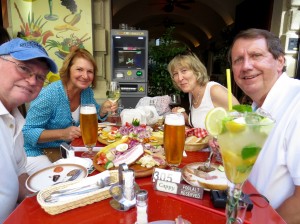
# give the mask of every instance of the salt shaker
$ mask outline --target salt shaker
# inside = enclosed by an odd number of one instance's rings
[[[148,209],[148,192],[145,190],[139,190],[136,194],[136,202],[137,216],[137,220],[135,224],[147,224],[148,222],[147,207]]]
[[[124,193],[124,197],[128,200],[131,201],[135,199],[134,184],[134,171],[130,169],[123,171],[124,182],[123,189]]]

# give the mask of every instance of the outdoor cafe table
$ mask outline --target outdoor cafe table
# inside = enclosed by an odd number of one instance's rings
[[[18,223],[27,224],[38,223],[49,224],[58,224],[62,223],[67,224],[89,224],[93,223],[124,224],[134,224],[136,220],[136,208],[133,208],[128,211],[118,211],[112,208],[109,203],[111,198],[107,199],[82,207],[78,208],[56,215],[51,215],[45,212],[40,206],[35,196],[26,198],[7,219],[3,224],[14,224]],[[203,199],[195,199],[154,190],[151,177],[137,178],[136,181],[140,188],[147,190],[149,195],[148,210],[148,222],[160,220],[173,220],[180,215],[185,219],[194,224],[225,224],[225,218],[224,209],[215,209],[210,199],[210,193],[207,191],[204,192]],[[265,202],[265,200],[259,197],[251,197],[254,205],[252,211],[248,211],[246,215],[246,219],[245,223],[262,224],[278,224],[285,223],[272,207]],[[200,162],[205,161],[208,156],[208,152],[187,152],[187,157],[183,158],[181,167],[193,162]],[[257,193],[254,187],[247,181],[244,186],[244,192],[253,194]],[[77,139],[71,143],[74,146],[83,146],[82,139]]]

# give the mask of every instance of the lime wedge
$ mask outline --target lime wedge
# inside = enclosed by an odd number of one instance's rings
[[[210,135],[215,136],[219,135],[222,132],[223,128],[223,124],[222,120],[227,116],[227,113],[225,109],[221,107],[216,107],[209,111],[207,115],[205,120],[205,124],[206,128]]]

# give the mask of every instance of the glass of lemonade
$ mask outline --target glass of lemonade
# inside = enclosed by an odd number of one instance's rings
[[[234,111],[230,112],[226,112],[225,109],[215,108],[211,113],[218,111],[217,115],[212,116],[208,114],[206,121],[207,128],[209,132],[213,132],[217,139],[220,147],[220,151],[222,156],[223,164],[227,179],[229,180],[228,195],[226,208],[227,224],[235,222],[237,218],[238,206],[240,198],[242,194],[242,186],[248,177],[265,142],[275,122],[267,113],[260,109],[254,112],[245,112],[245,113]]]
[[[164,129],[164,147],[166,159],[166,161],[168,165],[172,170],[176,170],[177,168],[180,164],[182,159],[185,141],[185,124],[184,117],[182,113],[169,113],[165,116]]]
[[[88,150],[82,154],[82,157],[89,158],[93,158],[96,153],[94,152],[93,151],[93,146],[94,148],[97,142],[98,132],[98,120],[96,108],[94,104],[82,104],[80,108],[80,127],[83,141],[85,146]]]

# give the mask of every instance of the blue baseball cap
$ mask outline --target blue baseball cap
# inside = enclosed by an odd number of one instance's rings
[[[54,73],[57,73],[58,69],[56,64],[48,55],[45,49],[38,43],[34,41],[27,41],[20,38],[16,38],[11,40],[0,45],[0,55],[9,55],[15,59],[20,61],[24,61],[39,58],[43,58],[47,61],[50,71]]]

